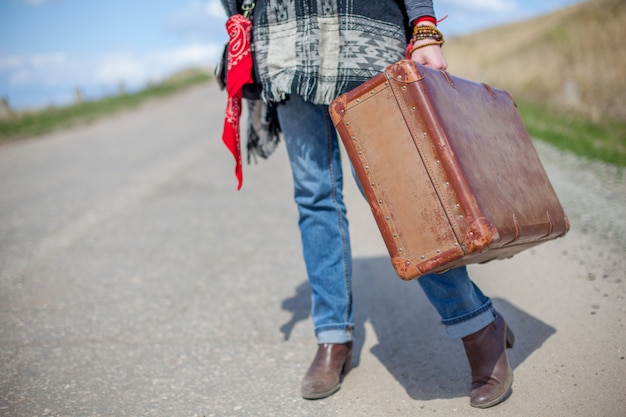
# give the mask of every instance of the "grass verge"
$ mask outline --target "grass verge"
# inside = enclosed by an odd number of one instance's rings
[[[525,125],[532,137],[551,144],[559,149],[571,151],[578,155],[594,160],[599,160],[619,166],[626,167],[626,122],[618,120],[609,120],[602,123],[593,123],[580,117],[555,113],[550,111],[543,105],[526,101],[518,101],[518,107]],[[137,106],[149,99],[167,96],[190,86],[208,81],[211,77],[208,72],[197,70],[190,70],[176,75],[160,84],[145,89],[136,93],[107,98],[96,101],[85,102],[61,108],[51,108],[37,111],[18,113],[0,120],[0,143],[21,138],[35,136],[80,123],[87,123],[105,115]]]
[[[100,117],[126,109],[136,107],[147,100],[170,95],[187,87],[208,81],[212,76],[205,71],[197,70],[189,70],[178,74],[157,85],[150,86],[138,92],[92,101],[88,101],[64,107],[46,109],[34,111],[16,113],[0,120],[0,143],[22,138],[36,136],[62,128],[70,127],[79,123],[88,123]]]
[[[626,167],[626,122],[614,119],[605,121],[601,123],[594,123],[572,114],[558,114],[549,110],[544,105],[528,102],[518,102],[518,107],[523,120],[530,134],[534,138],[551,144],[559,149],[571,151],[576,154],[592,160],[598,160],[619,166]]]

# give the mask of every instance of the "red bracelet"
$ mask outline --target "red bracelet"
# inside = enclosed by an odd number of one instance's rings
[[[420,17],[414,21],[414,26],[416,26],[424,22],[429,22],[436,26],[437,25],[437,21],[435,17],[431,16],[422,16]]]

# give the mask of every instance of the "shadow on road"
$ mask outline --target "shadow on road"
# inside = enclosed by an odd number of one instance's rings
[[[435,310],[429,302],[416,282],[404,282],[396,276],[387,257],[355,258],[353,288],[356,326],[355,349],[353,356],[354,366],[358,366],[366,339],[376,339],[366,344],[374,344],[371,351],[390,372],[412,398],[419,400],[454,398],[468,395],[470,382],[470,371],[461,341],[448,338]],[[501,298],[494,298],[494,306],[501,312],[516,335],[516,346],[508,353],[514,369],[522,363],[550,337],[556,332],[555,328],[530,315]],[[287,340],[297,322],[308,319],[311,305],[309,284],[305,282],[297,287],[294,295],[283,302],[283,309],[292,313],[291,319],[279,328]],[[373,329],[373,335],[366,334]]]
[[[289,321],[281,326],[280,329],[284,336],[284,340],[289,340],[291,333],[298,322],[305,320],[310,316],[311,304],[311,291],[307,280],[296,288],[295,295],[283,301],[282,305],[282,309],[292,313],[292,315]]]

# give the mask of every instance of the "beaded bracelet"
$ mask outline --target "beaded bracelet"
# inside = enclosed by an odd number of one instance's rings
[[[440,45],[444,44],[443,43],[443,42],[436,41],[434,42],[430,42],[428,43],[415,46],[412,46],[409,51],[407,56],[410,57],[415,50],[429,46]]]
[[[425,39],[432,39],[435,41],[442,43],[444,42],[444,38],[442,32],[437,29],[436,27],[428,25],[422,25],[418,26],[415,26],[413,30],[412,42],[414,43],[417,41]]]
[[[421,25],[419,26],[415,26],[413,32],[413,36],[409,45],[407,54],[407,58],[410,58],[413,52],[418,49],[429,46],[437,45],[441,46],[445,41],[442,33],[434,26],[429,26]],[[430,38],[433,42],[424,43],[416,46],[416,42]]]

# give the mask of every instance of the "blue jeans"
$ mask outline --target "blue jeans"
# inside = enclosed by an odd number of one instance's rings
[[[352,307],[352,263],[348,222],[343,196],[343,180],[340,151],[336,131],[328,113],[328,106],[312,104],[303,100],[300,96],[294,95],[278,107],[278,114],[292,170],[294,185],[294,196],[299,212],[299,222],[304,258],[312,294],[312,318],[318,343],[344,343],[351,340],[354,326]],[[464,266],[441,274],[425,275],[417,280],[428,298],[439,314],[450,337],[461,338],[481,329],[495,319],[491,302],[470,279]]]

